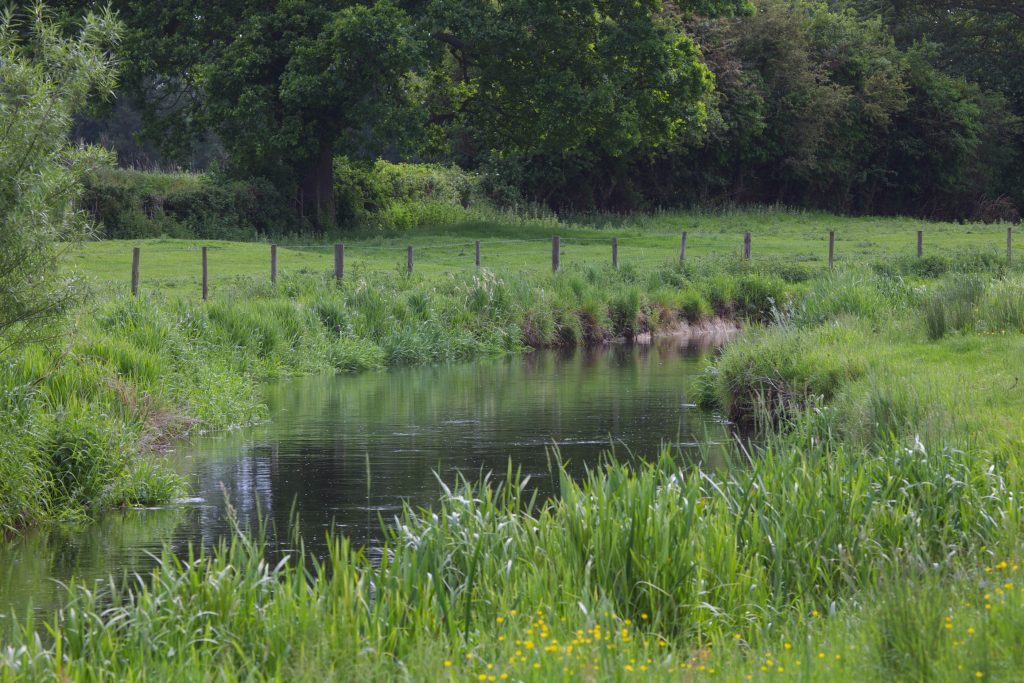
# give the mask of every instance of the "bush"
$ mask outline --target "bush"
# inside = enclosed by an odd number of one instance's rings
[[[245,181],[229,180],[212,173],[203,174],[144,172],[119,169],[98,171],[87,178],[81,206],[90,213],[99,226],[101,237],[112,239],[161,237],[223,239],[250,239],[258,235],[269,235],[298,230],[299,226],[286,201],[271,183],[258,179]]]
[[[296,214],[288,197],[269,180],[258,178],[243,180],[229,179],[216,172],[198,173],[171,173],[105,169],[89,175],[80,204],[99,226],[99,235],[110,240],[160,237],[246,240],[259,237],[300,233],[309,228]],[[381,160],[374,163],[353,161],[339,156],[334,165],[338,226],[367,227],[383,231],[405,231],[428,225],[445,225],[472,218],[481,218],[493,211],[482,175],[436,164],[396,164]]]
[[[485,196],[481,176],[453,167],[431,164],[392,163],[381,159],[372,164],[355,162],[344,156],[335,159],[335,189],[338,207],[338,222],[342,225],[367,225],[383,231],[405,231],[423,226],[454,223],[467,217],[467,209],[476,206],[489,206]]]

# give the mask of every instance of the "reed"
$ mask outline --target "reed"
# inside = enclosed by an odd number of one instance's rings
[[[982,671],[1010,670],[1020,656],[1013,644],[1024,632],[1019,616],[997,628],[965,616],[979,611],[982,592],[969,584],[991,553],[1020,549],[1019,473],[999,473],[977,458],[957,450],[889,443],[864,452],[832,439],[830,419],[812,411],[754,452],[734,448],[733,457],[747,464],[722,471],[680,466],[669,451],[648,464],[603,464],[577,483],[556,463],[562,497],[544,502],[532,497],[528,481],[510,468],[501,479],[443,489],[435,511],[406,510],[390,527],[382,562],[376,565],[338,536],[324,560],[298,553],[273,565],[265,562],[260,531],[240,532],[208,553],[197,551],[181,559],[168,549],[151,577],[101,588],[74,586],[66,607],[46,622],[47,639],[37,638],[37,624],[20,622],[9,637],[0,670],[10,680],[95,680],[145,674],[189,679],[312,680],[319,678],[447,680],[507,675],[510,680],[622,680],[642,672],[663,680],[715,670],[736,680],[772,660],[795,671],[802,656],[815,680],[883,672],[944,680],[942,666],[987,658]],[[1021,603],[1020,588],[1007,588],[1013,569],[1000,565],[989,602],[1006,611]],[[956,652],[944,630],[946,615],[955,620],[958,640],[970,622],[987,631]],[[965,594],[954,599],[943,595],[950,582]],[[829,652],[829,662],[815,662],[817,649]],[[840,667],[833,654],[852,660]]]

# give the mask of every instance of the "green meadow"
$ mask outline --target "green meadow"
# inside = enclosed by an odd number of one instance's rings
[[[752,233],[752,259],[781,258],[810,267],[827,265],[829,232],[836,232],[835,264],[853,266],[869,264],[875,259],[916,256],[917,231],[924,231],[924,255],[946,259],[964,252],[1006,255],[1006,226],[926,222],[895,218],[845,218],[821,213],[766,209],[761,211],[706,213],[665,212],[648,216],[622,217],[600,216],[561,221],[548,217],[524,217],[503,214],[400,234],[358,231],[334,238],[297,236],[277,240],[279,275],[331,272],[334,266],[334,243],[345,243],[345,271],[354,276],[376,273],[405,273],[409,245],[414,248],[414,272],[431,278],[475,270],[475,241],[481,241],[481,266],[496,272],[534,274],[551,271],[551,236],[560,236],[562,267],[610,265],[612,238],[619,240],[619,264],[641,268],[656,267],[679,258],[682,232],[687,232],[687,257],[742,258],[744,233]],[[201,247],[208,247],[210,289],[239,277],[266,278],[270,276],[270,243],[150,239],[94,241],[68,251],[64,256],[70,270],[105,283],[129,282],[133,247],[141,248],[140,271],[144,289],[185,294],[201,291]]]

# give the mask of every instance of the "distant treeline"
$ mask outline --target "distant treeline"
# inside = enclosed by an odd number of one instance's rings
[[[192,1],[113,0],[125,30],[119,47],[123,77],[116,99],[80,122],[78,135],[116,147],[122,166],[215,169],[204,182],[222,183],[212,200],[260,206],[238,197],[239,185],[264,189],[271,215],[249,219],[244,230],[275,231],[285,216],[290,227],[321,229],[360,222],[379,208],[344,194],[363,183],[376,158],[460,168],[487,186],[486,197],[495,204],[535,203],[560,212],[629,211],[668,207],[780,204],[846,213],[897,214],[946,219],[1017,220],[1023,203],[1024,2],[1017,0],[648,0],[630,3],[605,0],[512,0],[494,4],[453,0],[298,0],[270,3],[241,0],[205,4],[199,12]],[[55,10],[70,25],[92,0],[59,2]]]

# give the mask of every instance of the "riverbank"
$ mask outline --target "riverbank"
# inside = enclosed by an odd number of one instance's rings
[[[7,453],[0,488],[0,526],[8,533],[45,522],[82,520],[101,508],[162,502],[182,494],[182,485],[161,463],[160,450],[170,440],[190,430],[226,429],[262,419],[260,385],[268,379],[304,374],[359,371],[518,352],[523,349],[596,344],[618,338],[643,341],[649,333],[713,321],[780,322],[790,301],[811,306],[831,284],[827,276],[828,228],[836,231],[837,269],[912,285],[965,269],[997,276],[1006,260],[997,247],[1003,226],[964,226],[893,219],[846,219],[807,213],[769,210],[714,214],[669,213],[621,220],[607,217],[560,223],[550,218],[509,217],[507,223],[455,224],[395,237],[356,233],[347,244],[344,279],[338,284],[332,277],[334,250],[330,245],[303,247],[292,241],[278,248],[278,282],[269,282],[269,245],[209,242],[209,303],[200,301],[200,243],[172,240],[142,241],[140,299],[127,295],[132,242],[91,243],[66,254],[66,272],[87,282],[93,293],[62,340],[6,357],[2,386],[6,403],[0,407],[0,447]],[[550,236],[561,235],[561,272],[552,276]],[[925,231],[926,257],[911,256],[917,230]],[[753,234],[752,259],[739,258],[743,235]],[[679,264],[680,226],[688,231],[687,260]],[[417,254],[413,274],[405,273],[406,241]],[[610,266],[610,237],[618,236],[619,268]],[[475,237],[481,244],[481,270],[473,266]],[[819,317],[844,312],[820,310]]]
[[[699,382],[699,402],[706,408],[719,411],[736,423],[751,425],[766,417],[772,422],[764,428],[784,428],[791,416],[820,405],[834,412],[838,439],[861,448],[897,441],[976,450],[990,448],[1024,449],[1024,391],[1020,390],[1020,379],[1024,374],[1024,280],[1020,274],[967,268],[921,284],[877,272],[842,271],[817,281],[811,291],[776,316],[774,325],[751,332],[728,346]]]
[[[340,284],[324,273],[283,274],[276,286],[253,278],[238,278],[220,287],[209,303],[148,291],[137,299],[96,286],[99,293],[79,312],[62,344],[33,347],[6,359],[3,389],[8,401],[1,411],[0,447],[7,455],[0,493],[3,527],[10,532],[40,523],[81,520],[104,508],[160,503],[183,494],[182,484],[162,462],[162,446],[190,430],[229,429],[263,419],[260,385],[270,379],[308,374],[363,371],[417,364],[443,363],[538,348],[574,347],[635,338],[689,322],[698,324],[718,318],[763,320],[805,277],[770,262],[704,259],[643,269],[584,266],[568,267],[556,275],[480,272],[434,276],[391,273],[350,274]]]
[[[813,681],[1012,679],[1019,670],[1024,619],[1020,582],[1021,476],[1014,451],[989,452],[990,461],[956,449],[907,448],[896,442],[867,451],[846,446],[834,434],[828,413],[810,411],[784,435],[770,436],[746,463],[717,472],[698,467],[681,470],[671,452],[649,465],[607,465],[579,483],[563,473],[560,498],[543,504],[526,499],[513,472],[506,487],[466,484],[444,495],[435,513],[406,512],[376,567],[341,537],[322,561],[302,554],[276,566],[266,564],[259,535],[239,534],[211,554],[181,562],[168,549],[146,588],[78,589],[50,628],[56,641],[40,641],[29,622],[9,638],[1,669],[9,680],[185,679],[417,681],[488,680],[770,680],[786,675]]]

